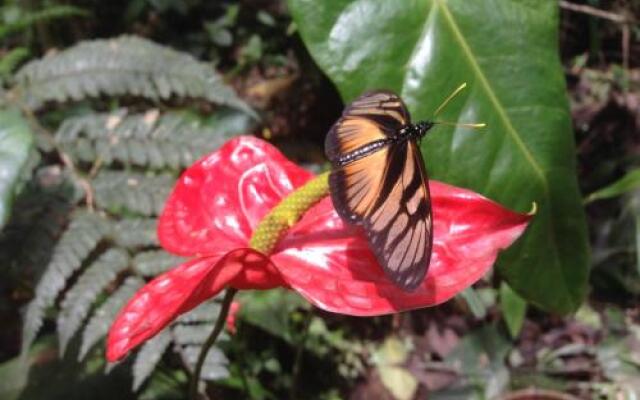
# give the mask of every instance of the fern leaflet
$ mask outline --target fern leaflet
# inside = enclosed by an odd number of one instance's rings
[[[129,212],[146,216],[154,216],[159,214],[170,191],[175,181],[173,175],[165,174],[150,176],[139,174],[105,170],[99,173],[93,181],[93,186],[96,204],[101,208],[117,214],[121,214]]]
[[[86,325],[82,337],[82,343],[79,354],[78,360],[81,361],[92,347],[102,338],[106,335],[111,324],[115,318],[118,312],[134,294],[138,289],[144,285],[144,281],[137,277],[132,276],[127,278],[123,284],[113,293],[109,297],[94,313]]]
[[[28,305],[23,326],[23,336],[22,348],[23,352],[29,348],[36,336],[41,326],[46,309],[52,306],[58,294],[64,289],[66,282],[73,273],[81,267],[83,262],[96,247],[99,242],[108,234],[109,226],[107,221],[95,214],[80,212],[74,215],[69,226],[55,247],[53,256],[36,288],[34,299]]]
[[[173,96],[201,99],[239,109],[251,115],[255,114],[222,79],[210,65],[199,61],[188,55],[139,37],[131,36],[123,36],[115,39],[86,41],[53,55],[28,63],[15,75],[19,91],[25,103],[34,108],[39,108],[46,101],[56,101],[79,100],[90,97],[97,97],[103,94],[111,96],[131,95],[144,97],[152,100],[167,99]]]
[[[219,112],[206,124],[185,114],[169,113],[161,116],[156,109],[143,114],[127,115],[126,110],[122,109],[110,113],[89,115],[69,118],[61,125],[56,134],[56,140],[66,152],[76,160],[90,162],[100,159],[103,164],[108,165],[118,162],[123,164],[158,169],[170,168],[175,169],[187,167],[203,155],[218,148],[222,144],[233,136],[246,133],[251,125],[251,120],[246,114],[231,110]]]
[[[115,279],[119,273],[128,267],[129,257],[125,251],[118,249],[109,249],[104,253],[85,270],[80,276],[75,284],[66,293],[61,305],[57,320],[57,328],[60,346],[60,354],[63,355],[70,340],[79,328],[99,294],[105,289],[107,285]]]
[[[168,330],[165,329],[156,336],[146,342],[141,348],[137,354],[133,367],[133,390],[137,391],[144,382],[151,374],[156,367],[171,342],[172,338]]]
[[[178,265],[186,260],[185,258],[173,255],[161,250],[151,250],[149,251],[141,252],[135,255],[132,262],[133,269],[140,275],[151,277],[156,276]]]
[[[187,367],[193,372],[198,355],[204,343],[211,332],[220,310],[220,306],[217,299],[213,299],[202,304],[190,312],[180,317],[172,326],[172,334],[175,347]],[[210,380],[221,379],[229,376],[228,367],[228,360],[222,351],[218,347],[213,346],[207,355],[202,370],[201,378],[205,380]],[[224,340],[228,338],[224,333],[218,340]]]
[[[159,245],[156,232],[157,220],[153,218],[128,218],[120,221],[115,224],[112,230],[112,234],[111,238],[118,246],[130,249],[135,249],[155,246]]]

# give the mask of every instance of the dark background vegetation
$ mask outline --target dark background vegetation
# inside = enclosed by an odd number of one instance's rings
[[[363,81],[327,64],[342,61],[320,47],[324,17],[348,2],[330,2],[316,17],[305,14],[305,1],[275,1],[133,0],[102,1],[5,0],[0,10],[0,72],[3,99],[0,114],[0,169],[14,175],[2,194],[0,252],[0,399],[107,398],[184,399],[190,367],[189,350],[198,349],[216,311],[216,301],[194,319],[177,323],[158,346],[105,372],[101,329],[89,310],[76,310],[64,300],[73,289],[111,316],[136,286],[178,261],[160,250],[153,234],[154,221],[179,171],[233,135],[249,133],[272,141],[289,157],[315,171],[326,168],[322,146],[326,132]],[[569,207],[579,213],[586,211],[590,249],[588,285],[571,286],[578,304],[552,306],[566,288],[549,285],[548,293],[527,291],[527,276],[489,277],[441,307],[391,316],[362,319],[328,314],[312,308],[295,295],[282,291],[243,294],[238,334],[221,342],[209,366],[208,396],[215,398],[356,398],[410,399],[415,398],[633,398],[640,394],[640,4],[635,0],[558,2],[558,44],[571,115],[576,154],[557,153],[568,160],[577,158],[577,176],[582,199]],[[94,39],[116,39],[120,47],[155,57],[161,51],[150,43],[125,43],[121,35],[135,35],[177,51],[156,62],[168,71],[136,71],[141,61],[113,53],[118,62],[104,82],[123,82],[121,91],[112,84],[93,93],[90,82],[96,76],[69,73],[69,80],[43,90],[27,63]],[[161,73],[171,76],[171,64],[194,66],[194,81],[169,83],[169,95],[158,94],[157,87],[137,87],[128,80]],[[131,123],[107,153],[100,152],[109,118]],[[215,76],[223,94],[217,97],[197,90],[209,73]],[[91,48],[73,54],[60,68],[97,56],[103,50]],[[46,57],[39,75],[54,81],[56,73]],[[588,269],[578,260],[566,270],[576,271],[576,283]],[[513,89],[549,84],[533,80],[512,82]],[[95,264],[114,275],[83,275]],[[506,194],[503,201],[516,208],[530,200],[513,201]],[[176,139],[149,133],[168,128]],[[442,179],[436,156],[429,166]],[[419,97],[407,101],[420,113]],[[150,119],[154,129],[139,128]],[[41,284],[57,277],[61,284]],[[152,150],[157,148],[158,159],[152,162]],[[435,150],[439,142],[427,142]]]

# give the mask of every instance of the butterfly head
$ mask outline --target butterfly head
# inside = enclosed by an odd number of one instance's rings
[[[416,125],[418,129],[420,132],[420,136],[423,136],[433,127],[434,123],[430,121],[419,121]]]
[[[431,128],[433,127],[434,123],[430,121],[420,121],[415,124],[410,126],[408,130],[409,136],[414,139],[422,139]]]

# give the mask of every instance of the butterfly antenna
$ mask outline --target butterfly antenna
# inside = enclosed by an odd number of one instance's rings
[[[474,129],[478,129],[486,127],[486,123],[459,123],[444,121],[433,121],[434,124],[446,125],[451,126],[462,127]],[[466,88],[467,84],[463,83],[450,94],[436,110],[433,116],[437,116],[451,100],[457,96],[462,90]]]
[[[480,129],[485,127],[488,125],[485,123],[458,123],[446,121],[433,121],[433,124],[442,125],[461,127],[475,129]]]
[[[466,88],[467,84],[466,82],[462,84],[449,95],[443,102],[435,111],[433,115],[436,116],[441,112],[448,103],[464,89]]]

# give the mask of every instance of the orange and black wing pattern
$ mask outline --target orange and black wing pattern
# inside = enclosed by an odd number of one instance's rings
[[[330,181],[330,190],[333,203],[339,215],[349,222],[363,227],[371,248],[380,264],[393,282],[405,290],[413,290],[422,282],[428,268],[432,245],[432,222],[430,198],[424,164],[419,149],[413,140],[397,140],[397,133],[410,123],[409,113],[399,97],[389,92],[373,92],[361,96],[348,107],[329,133],[325,143],[325,150],[333,165]]]

